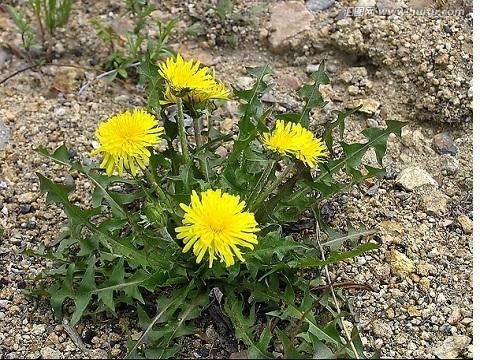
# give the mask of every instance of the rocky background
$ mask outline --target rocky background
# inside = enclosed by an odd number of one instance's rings
[[[301,105],[294,93],[323,59],[333,83],[320,89],[330,104],[313,114],[313,127],[333,119],[337,110],[363,105],[361,113],[348,121],[347,134],[349,140],[361,140],[360,130],[367,126],[383,126],[387,119],[409,121],[400,139],[391,139],[385,163],[388,172],[384,179],[354,189],[326,203],[321,212],[332,226],[344,227],[347,221],[378,229],[382,249],[336,267],[333,272],[337,280],[367,283],[373,291],[357,290],[347,293],[367,351],[378,350],[383,357],[405,357],[448,358],[472,356],[472,34],[471,0],[378,0],[236,1],[232,14],[223,22],[215,13],[215,1],[165,1],[153,1],[159,8],[153,15],[162,21],[176,17],[179,21],[171,42],[176,50],[214,67],[218,77],[228,84],[243,88],[254,80],[247,76],[244,67],[270,63],[276,72],[274,89],[262,99],[280,109],[296,109]],[[72,148],[71,155],[89,163],[96,125],[118,111],[145,104],[142,91],[133,81],[94,82],[79,95],[79,88],[102,72],[101,64],[108,55],[108,47],[97,38],[91,21],[99,18],[121,32],[132,28],[132,20],[121,16],[124,10],[119,1],[101,1],[76,1],[70,23],[57,34],[54,47],[54,64],[74,64],[78,67],[46,66],[37,71],[25,71],[0,85],[0,226],[6,230],[0,238],[0,358],[39,358],[123,357],[127,335],[136,340],[140,335],[129,313],[122,313],[119,320],[105,319],[84,322],[75,330],[54,319],[47,301],[26,296],[23,291],[36,285],[34,278],[49,262],[21,255],[22,250],[53,244],[66,219],[60,208],[46,205],[34,172],[38,171],[60,182],[76,184],[79,203],[89,201],[81,194],[92,190],[89,184],[39,157],[32,150],[40,144],[52,149],[65,142]],[[205,335],[186,342],[182,357],[236,358],[243,348],[209,318],[202,325]],[[6,13],[0,11],[0,80],[27,65],[17,54],[20,37]],[[233,101],[217,113],[224,131],[235,130],[238,117],[237,104]],[[375,9],[375,15],[351,16],[352,7]],[[398,12],[390,16],[378,15],[387,8]],[[431,13],[418,13],[427,8]]]

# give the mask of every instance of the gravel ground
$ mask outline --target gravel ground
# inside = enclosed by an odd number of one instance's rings
[[[464,16],[435,17],[405,16],[344,17],[342,8],[359,4],[354,1],[309,0],[305,3],[280,3],[256,1],[238,1],[231,18],[223,25],[215,15],[210,2],[162,2],[160,18],[178,17],[177,33],[172,40],[176,48],[213,66],[221,79],[240,87],[247,86],[251,81],[242,68],[270,62],[276,71],[276,87],[263,99],[281,109],[296,109],[300,103],[293,93],[322,59],[327,58],[327,68],[332,77],[332,85],[322,87],[322,94],[331,101],[323,111],[314,113],[314,126],[332,118],[334,111],[363,103],[363,112],[348,123],[348,139],[361,139],[359,132],[363,127],[383,125],[386,118],[410,121],[399,140],[392,138],[385,161],[388,171],[385,179],[359,187],[330,201],[325,208],[329,223],[342,228],[348,221],[378,229],[382,249],[332,269],[337,279],[368,283],[373,291],[355,291],[348,295],[358,321],[366,348],[370,351],[379,350],[383,357],[472,357],[472,163],[471,50],[472,26],[467,2],[453,3],[467,10]],[[92,188],[80,178],[73,178],[61,168],[46,162],[32,151],[40,144],[52,149],[65,142],[74,149],[73,155],[88,162],[96,125],[117,111],[144,104],[141,90],[130,82],[95,82],[79,97],[78,88],[101,72],[98,66],[108,51],[95,36],[89,20],[99,17],[121,30],[132,25],[119,17],[122,11],[115,1],[82,1],[82,6],[76,5],[69,29],[60,32],[55,48],[55,63],[83,65],[86,69],[51,66],[42,68],[42,72],[23,72],[0,86],[0,224],[6,231],[0,238],[0,358],[40,358],[122,357],[125,349],[126,328],[135,329],[127,312],[119,320],[101,319],[97,322],[83,321],[76,330],[85,346],[69,334],[69,329],[54,319],[47,302],[24,295],[23,290],[35,285],[34,276],[50,264],[20,254],[23,250],[53,243],[66,219],[60,208],[45,205],[44,196],[40,194],[36,171],[62,182],[75,182],[80,195]],[[19,44],[19,35],[12,32],[12,22],[0,10],[0,79],[26,65],[9,48]],[[231,339],[221,336],[213,344],[194,338],[181,355],[187,357],[226,357],[242,348]],[[222,126],[228,130],[236,125],[236,104],[232,102],[217,114],[224,119]],[[413,7],[413,2],[374,0],[360,3],[380,7],[386,3]],[[205,31],[197,36],[183,36],[185,29],[198,22]],[[203,326],[211,332],[217,331],[208,320]],[[78,195],[79,202],[89,201]]]

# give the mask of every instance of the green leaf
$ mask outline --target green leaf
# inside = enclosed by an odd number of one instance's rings
[[[304,107],[298,121],[300,123],[305,127],[308,127],[309,123],[309,117],[310,111],[314,108],[319,107],[323,107],[327,104],[324,100],[319,90],[319,86],[322,85],[329,84],[330,81],[325,71],[325,61],[322,61],[317,70],[311,74],[310,78],[314,80],[314,84],[307,84],[298,90],[298,95],[305,101]]]
[[[74,297],[75,306],[75,310],[72,316],[69,324],[73,327],[77,324],[86,308],[90,302],[92,295],[92,291],[96,290],[95,275],[95,256],[91,256],[90,260],[88,262],[88,266],[84,274],[81,282],[79,288]]]
[[[363,345],[357,326],[353,326],[350,336],[350,338],[360,359],[367,359],[367,356],[364,354]]]
[[[402,127],[407,123],[398,121],[390,120],[386,120],[387,126],[386,129],[371,127],[373,128],[365,128],[362,132],[369,140],[369,146],[374,148],[376,155],[378,164],[382,165],[382,161],[386,151],[386,147],[389,135],[392,133],[396,135],[399,139],[401,136],[401,131]]]
[[[163,97],[164,88],[162,78],[158,72],[159,68],[151,59],[150,53],[148,52],[142,59],[140,65],[138,69],[139,77],[139,82],[145,87],[145,91],[147,95],[148,99],[147,104],[147,108],[151,111],[158,112],[160,107],[160,101]]]
[[[160,321],[167,322],[172,315],[176,312],[179,307],[181,307],[184,301],[189,294],[193,287],[193,281],[191,281],[190,284],[183,289],[178,291],[174,291],[171,295],[171,297],[158,298],[158,307],[159,311],[155,317],[151,320],[140,338],[129,351],[125,358],[131,358],[135,353],[137,348],[148,338],[156,323]],[[162,344],[165,348],[168,345],[164,343]]]
[[[178,317],[174,322],[174,325],[165,339],[161,344],[160,348],[165,348],[169,346],[172,340],[176,337],[181,336],[190,335],[195,332],[195,328],[189,328],[185,327],[185,321],[193,319],[200,315],[203,308],[207,305],[209,301],[208,297],[208,293],[199,290],[187,304],[183,304],[182,311]]]
[[[336,358],[335,355],[329,347],[317,338],[317,337],[310,333],[309,336],[311,340],[313,346],[314,352],[312,358],[315,359],[332,359]]]
[[[95,207],[100,206],[102,197],[106,200],[110,206],[114,215],[126,219],[127,215],[121,204],[134,200],[134,198],[121,195],[122,194],[115,194],[107,190],[108,186],[116,182],[129,183],[132,182],[124,179],[124,178],[116,176],[108,176],[97,173],[77,162],[71,163],[69,159],[68,150],[65,145],[60,145],[51,155],[43,145],[34,150],[41,155],[50,159],[59,164],[78,171],[87,177],[95,186],[94,193],[92,199],[92,205]]]
[[[303,359],[304,357],[297,350],[291,340],[289,336],[283,331],[278,328],[275,329],[277,335],[281,342],[285,353],[284,352],[284,357],[287,359]]]
[[[245,255],[248,267],[249,260],[257,259],[266,264],[272,263],[274,256],[281,262],[289,252],[299,249],[308,249],[305,245],[293,240],[292,237],[283,237],[277,232],[271,232],[263,237],[259,238],[259,244],[251,251],[246,254]]]
[[[250,350],[250,357],[253,358],[259,358],[261,357],[263,353],[268,353],[268,348],[273,336],[271,329],[271,321],[269,321],[265,326],[265,327],[261,334],[257,343],[257,346],[251,349]],[[257,353],[256,348],[260,349],[262,351]]]
[[[65,299],[71,297],[73,292],[73,277],[75,270],[75,264],[71,264],[67,267],[67,271],[64,277],[62,282],[59,284],[57,283],[50,287],[48,291],[50,295],[50,302],[55,315],[57,319],[62,319],[62,310]]]
[[[87,228],[98,235],[99,240],[111,253],[121,257],[125,257],[132,260],[136,264],[140,264],[143,266],[148,266],[148,260],[146,256],[137,250],[130,244],[123,243],[108,232],[100,228],[95,226],[90,222],[90,218],[94,215],[96,215],[100,212],[98,208],[84,210],[70,202],[68,198],[68,190],[65,186],[57,184],[37,172],[40,182],[40,189],[47,193],[47,201],[56,202],[63,204],[65,212],[74,224],[78,224]]]
[[[232,152],[229,156],[228,160],[230,165],[237,160],[243,150],[249,145],[252,140],[256,138],[258,131],[257,127],[259,119],[262,117],[263,111],[263,107],[260,98],[270,87],[264,80],[265,76],[273,74],[272,69],[267,65],[261,67],[247,68],[247,71],[257,79],[254,87],[248,90],[242,90],[234,89],[234,93],[238,98],[240,102],[239,110],[240,116],[240,120],[238,125],[240,130],[237,141],[235,141]]]
[[[219,18],[223,21],[232,13],[233,9],[233,0],[218,0],[216,8],[216,13]]]
[[[253,328],[255,324],[255,307],[252,305],[249,317],[243,314],[243,302],[239,300],[233,291],[228,291],[225,298],[225,303],[224,307],[225,311],[231,320],[234,327],[236,337],[242,340],[249,349],[249,358],[273,358],[273,356],[266,351],[265,341],[270,341],[271,337],[268,333],[264,334],[264,337],[260,344],[255,341],[253,333]]]
[[[112,272],[108,281],[104,285],[116,286],[124,282],[125,273],[124,268],[124,259],[119,259]],[[113,296],[114,288],[107,289],[99,290],[98,295],[99,299],[114,313],[116,312]]]
[[[282,114],[277,114],[276,113],[275,118],[279,120],[283,120],[289,122],[298,123],[300,120],[301,115],[297,113],[284,113]]]
[[[292,261],[288,263],[288,267],[299,269],[304,269],[314,267],[322,267],[328,265],[333,264],[346,259],[355,257],[372,250],[378,249],[379,245],[372,243],[366,243],[358,246],[351,250],[342,252],[332,252],[325,261],[317,258],[304,258],[306,259]]]
[[[361,107],[361,106],[352,109],[344,112],[340,112],[337,117],[335,121],[328,123],[324,125],[324,130],[322,138],[331,154],[333,151],[333,130],[338,127],[339,129],[339,136],[341,140],[343,140],[345,128],[345,119],[349,116],[357,112]]]
[[[326,227],[322,230],[327,234],[328,238],[325,242],[320,243],[321,246],[326,246],[330,247],[330,249],[335,251],[339,249],[345,242],[352,241],[356,241],[364,237],[367,237],[373,234],[375,234],[375,230],[367,230],[363,228],[359,230],[354,229],[352,226],[348,226],[348,230],[346,234],[335,231],[331,227]]]

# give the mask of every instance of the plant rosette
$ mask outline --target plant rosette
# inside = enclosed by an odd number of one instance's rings
[[[38,174],[42,190],[47,194],[47,202],[61,204],[69,220],[69,228],[52,248],[26,252],[53,260],[55,269],[42,275],[55,281],[45,292],[57,317],[68,316],[73,327],[85,316],[116,316],[120,303],[135,311],[143,334],[136,342],[128,341],[128,357],[167,358],[181,350],[184,337],[197,333],[198,318],[216,301],[231,321],[236,337],[248,350],[249,357],[273,358],[280,351],[282,357],[364,357],[357,328],[347,329],[341,325],[348,312],[340,310],[337,300],[348,301],[339,291],[332,288],[319,292],[328,266],[377,248],[369,230],[349,228],[346,234],[332,230],[321,219],[319,209],[324,202],[369,178],[383,176],[382,162],[390,133],[398,136],[405,123],[389,120],[386,127],[363,129],[364,143],[348,143],[343,140],[346,118],[359,109],[340,113],[317,134],[311,131],[309,121],[312,109],[326,106],[318,87],[330,82],[323,63],[297,94],[305,103],[299,113],[278,113],[262,104],[261,97],[272,86],[264,80],[274,72],[267,66],[247,69],[257,80],[251,89],[229,91],[206,66],[178,55],[157,66],[147,55],[138,69],[149,104],[146,109],[130,109],[99,124],[96,134],[99,145],[91,154],[100,158],[97,165],[87,166],[71,158],[65,145],[52,152],[40,147],[37,152],[88,179],[94,186],[89,208],[82,207],[69,196],[73,189]],[[239,103],[238,132],[227,134],[218,131],[213,120],[212,110],[234,97]],[[288,235],[291,224],[303,220],[307,216],[314,217],[316,226],[309,231]],[[379,167],[364,165],[361,159],[370,148],[375,152]],[[193,136],[187,131],[185,118],[192,118]],[[230,150],[225,157],[216,153],[220,145]]]

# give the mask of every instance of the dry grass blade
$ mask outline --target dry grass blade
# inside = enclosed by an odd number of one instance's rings
[[[341,315],[341,310],[335,292],[334,285],[331,279],[329,270],[326,264],[324,268],[326,277],[334,302],[336,310],[340,317],[340,322],[344,333],[348,343],[349,344],[356,359],[360,359],[360,357],[347,329],[345,324],[344,319]],[[320,226],[317,220],[316,223],[316,239],[319,246],[321,252],[322,260],[325,261],[325,255],[323,247],[320,238]]]
[[[71,339],[75,344],[82,352],[86,353],[89,351],[88,350],[76,330],[70,326],[69,322],[65,319],[62,324],[66,333],[68,334]]]

